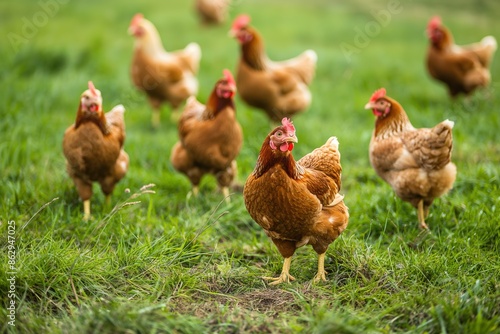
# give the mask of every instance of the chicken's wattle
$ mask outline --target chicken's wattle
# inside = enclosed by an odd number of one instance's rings
[[[288,151],[292,151],[294,147],[294,144],[292,143],[285,143],[280,146],[280,150],[283,152],[286,152],[288,149]]]

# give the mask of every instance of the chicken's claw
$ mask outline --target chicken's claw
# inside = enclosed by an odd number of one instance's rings
[[[320,272],[318,270],[318,272],[313,279],[314,284],[315,283],[318,283],[321,279],[321,281],[325,281],[325,282],[327,281],[326,276],[326,271],[322,270],[324,271]]]
[[[290,276],[289,272],[291,261],[291,257],[288,257],[284,259],[283,268],[281,273],[280,276],[276,277],[277,278],[271,277],[262,277],[263,279],[269,281],[273,281],[268,285],[277,285],[284,282],[291,283],[289,282],[295,280],[295,279],[291,274]]]
[[[286,283],[290,283],[290,281],[294,281],[295,279],[293,276],[288,273],[286,273],[282,272],[280,276],[276,277],[263,277],[261,278],[267,281],[273,281],[268,284],[271,285],[278,285],[278,284],[286,282]]]

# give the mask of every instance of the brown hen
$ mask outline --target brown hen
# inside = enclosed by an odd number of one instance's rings
[[[440,17],[433,17],[430,21],[427,27],[427,32],[430,42],[427,53],[426,63],[429,74],[435,79],[443,83],[447,86],[450,96],[455,97],[460,93],[469,94],[479,87],[484,87],[490,84],[491,78],[489,67],[494,54],[497,48],[497,40],[492,36],[485,37],[478,43],[462,46],[455,45],[451,32],[442,24]]]
[[[316,52],[312,50],[307,50],[295,58],[279,62],[271,61],[266,54],[262,38],[256,29],[250,26],[250,17],[246,15],[240,15],[234,21],[230,33],[241,43],[241,55],[237,68],[236,81],[239,93],[242,99],[251,106],[264,110],[271,120],[278,122],[284,117],[290,117],[306,110],[310,105],[312,98],[309,88],[315,73],[317,58]]]
[[[456,167],[451,161],[451,155],[453,142],[452,135],[453,121],[446,120],[429,129],[425,128],[418,129],[414,128],[402,106],[395,100],[386,95],[386,90],[381,88],[373,94],[365,109],[371,109],[376,117],[375,128],[371,139],[369,151],[370,161],[377,174],[392,187],[399,198],[412,204],[417,210],[420,227],[428,229],[425,219],[428,215],[430,206],[436,197],[440,197],[451,189],[455,180],[457,171]]]
[[[102,101],[101,92],[89,81],[89,89],[82,93],[75,123],[65,130],[63,141],[63,150],[66,160],[67,172],[73,180],[84,206],[84,220],[88,219],[90,215],[90,199],[92,195],[92,183],[97,181],[106,197],[106,203],[110,204],[110,196],[117,182],[123,178],[128,170],[129,158],[127,154],[123,149],[125,138],[124,107],[120,105],[116,106],[109,112],[105,114],[102,109]]]
[[[294,127],[289,119],[284,118],[281,125],[273,130],[264,141],[254,171],[248,178],[244,187],[244,201],[249,214],[265,231],[284,258],[282,273],[278,278],[263,278],[272,281],[272,285],[295,280],[289,273],[292,256],[297,248],[310,244],[318,254],[318,271],[313,281],[326,280],[324,265],[325,254],[329,245],[344,231],[348,223],[348,210],[339,192],[341,185],[341,175],[340,154],[338,150],[338,141],[336,137],[329,138],[325,144],[297,161],[293,159],[292,151],[297,140]]]
[[[198,15],[201,20],[203,24],[219,24],[223,22],[227,17],[229,6],[232,0],[196,0],[195,4],[195,8]]]
[[[160,122],[160,108],[163,102],[168,102],[175,111],[188,97],[198,94],[198,81],[196,77],[198,72],[201,55],[200,46],[196,43],[190,43],[184,49],[168,52],[164,48],[159,34],[155,26],[141,14],[136,14],[131,21],[128,32],[135,37],[134,52],[131,67],[131,74],[132,80],[136,87],[147,94],[150,103],[153,108],[152,121],[153,127],[158,127]]]
[[[192,97],[189,99],[181,116],[178,125],[180,141],[175,144],[171,153],[171,162],[175,169],[185,174],[189,179],[193,187],[193,194],[197,196],[200,180],[206,174],[213,174],[227,201],[229,201],[229,189],[237,174],[236,158],[240,151],[243,139],[242,129],[236,118],[236,112],[233,99],[236,92],[236,86],[232,74],[226,69],[223,78],[217,81],[205,106]]]

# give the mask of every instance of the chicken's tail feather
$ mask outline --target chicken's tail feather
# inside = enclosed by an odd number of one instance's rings
[[[444,121],[440,123],[450,128],[451,129],[453,129],[454,125],[454,122],[450,120],[447,119]]]
[[[187,54],[191,55],[194,59],[199,60],[201,57],[201,49],[199,44],[194,42],[192,42],[187,45],[184,50]]]
[[[339,141],[338,141],[337,137],[333,136],[331,137],[327,140],[326,145],[328,145],[332,146],[336,149],[338,149],[339,145]]]
[[[304,55],[308,58],[314,63],[316,63],[318,58],[317,54],[314,50],[310,49],[304,51]]]
[[[112,108],[111,112],[119,112],[124,113],[125,111],[124,105],[120,104]]]
[[[497,42],[495,38],[496,37],[490,36],[486,36],[481,40],[481,44],[485,45],[486,46],[491,46],[495,51],[497,48]]]

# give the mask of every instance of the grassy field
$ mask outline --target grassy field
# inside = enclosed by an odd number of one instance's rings
[[[500,39],[500,4],[497,0],[467,1],[337,1],[233,0],[229,17],[248,12],[264,37],[269,56],[277,60],[289,58],[310,47],[319,55],[317,74],[312,85],[313,101],[310,110],[294,119],[299,140],[294,153],[296,159],[322,144],[333,134],[339,138],[343,169],[343,192],[352,217],[346,232],[328,248],[326,263],[328,283],[310,284],[316,270],[316,255],[310,247],[300,248],[293,258],[291,270],[297,281],[271,288],[260,277],[279,274],[283,260],[261,228],[248,216],[241,193],[235,193],[230,204],[225,204],[213,178],[204,178],[199,198],[189,196],[189,180],[174,171],[169,161],[170,150],[177,139],[176,124],[170,120],[171,109],[163,108],[161,129],[153,131],[150,125],[151,110],[144,96],[134,89],[128,76],[133,40],[127,33],[129,21],[139,11],[158,26],[166,49],[178,49],[195,40],[202,46],[199,100],[204,101],[224,68],[234,70],[239,53],[236,42],[227,36],[231,20],[219,27],[200,27],[191,1],[24,1],[0,3],[0,76],[0,196],[0,327],[2,332],[38,333],[500,333],[500,58],[493,60],[491,87],[466,99],[450,100],[443,86],[431,80],[425,72],[426,24],[431,15],[439,14],[454,33],[457,44],[473,43],[489,33]],[[447,118],[455,121],[453,159],[459,170],[453,191],[434,202],[427,222],[433,233],[420,233],[415,209],[396,198],[391,188],[376,176],[368,161],[368,146],[375,118],[363,108],[373,91],[382,86],[404,106],[415,127],[429,127]],[[103,195],[96,185],[92,202],[93,220],[82,222],[82,205],[67,174],[61,146],[64,131],[74,120],[80,95],[89,79],[102,91],[106,111],[119,102],[125,105],[127,129],[125,148],[131,159],[130,170],[113,194],[113,208],[105,208]],[[244,129],[244,146],[238,159],[238,183],[243,184],[253,169],[261,144],[272,126],[262,113],[245,105],[237,96],[237,116]],[[15,245],[16,256],[9,265],[8,245]],[[7,307],[15,301],[15,321]]]

